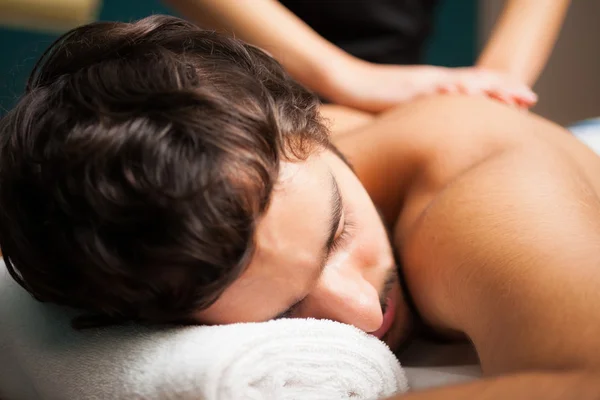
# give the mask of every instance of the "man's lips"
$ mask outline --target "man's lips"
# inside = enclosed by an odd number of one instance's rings
[[[381,326],[377,330],[369,333],[380,339],[387,333],[393,324],[395,318],[397,301],[395,294],[395,291],[392,290],[389,295],[387,299],[387,304],[386,311],[383,316],[383,320]]]

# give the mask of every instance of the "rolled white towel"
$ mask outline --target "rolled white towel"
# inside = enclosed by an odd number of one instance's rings
[[[73,313],[62,308],[36,302],[10,278],[1,262],[0,269],[0,396],[3,400],[62,399],[177,399],[232,400],[255,399],[324,399],[378,399],[408,390],[405,376],[396,358],[385,344],[351,326],[325,320],[280,320],[263,323],[169,328],[146,328],[134,325],[90,330],[78,332],[69,327]]]

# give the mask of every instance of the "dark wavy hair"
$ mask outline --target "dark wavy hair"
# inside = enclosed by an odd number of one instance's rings
[[[74,323],[79,326],[121,321],[156,323],[190,322],[192,312],[208,307],[241,273],[252,257],[257,220],[266,211],[282,160],[304,160],[316,146],[328,146],[328,134],[319,117],[317,97],[292,80],[272,57],[242,41],[203,29],[175,17],[155,16],[132,23],[100,22],[77,28],[60,37],[39,60],[16,107],[0,120],[0,246],[11,276],[38,299],[87,311]]]

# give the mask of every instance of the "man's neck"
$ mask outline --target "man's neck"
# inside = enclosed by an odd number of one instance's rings
[[[403,117],[394,115],[397,111],[380,115],[370,125],[362,129],[337,137],[333,139],[335,145],[346,157],[353,166],[355,172],[384,218],[387,225],[394,227],[402,209],[405,197],[422,165],[423,161],[414,137],[410,137],[399,130],[397,120]]]

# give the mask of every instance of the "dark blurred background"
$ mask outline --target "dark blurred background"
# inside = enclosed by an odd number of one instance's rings
[[[441,2],[438,12],[435,32],[429,45],[427,61],[432,64],[452,66],[468,65],[473,63],[475,55],[477,27],[476,22],[476,0],[446,0]],[[0,115],[7,109],[11,108],[22,91],[28,75],[37,59],[48,45],[59,35],[41,34],[19,29],[0,28]],[[158,0],[103,0],[100,16],[100,20],[111,20],[128,21],[138,19],[155,13],[174,14]]]
[[[600,1],[577,0],[573,1],[562,32],[550,61],[535,88],[540,96],[540,102],[534,111],[553,120],[564,124],[587,117],[600,115],[600,22]],[[473,64],[479,49],[486,39],[503,5],[503,0],[442,0],[438,8],[434,32],[427,47],[427,62],[434,65],[453,66],[467,66]],[[34,63],[44,50],[58,35],[41,34],[21,29],[0,28],[0,114],[12,107],[23,89],[24,83]],[[169,9],[158,0],[103,0],[99,19],[128,21],[138,19],[154,13],[170,13]]]
[[[570,7],[557,43],[545,69],[534,87],[539,97],[540,101],[533,111],[561,124],[568,124],[578,120],[593,117],[600,117],[600,0],[572,0]],[[477,13],[478,37],[478,47],[484,44],[504,4],[504,0],[479,0]],[[461,0],[448,0],[452,2],[461,2]]]

